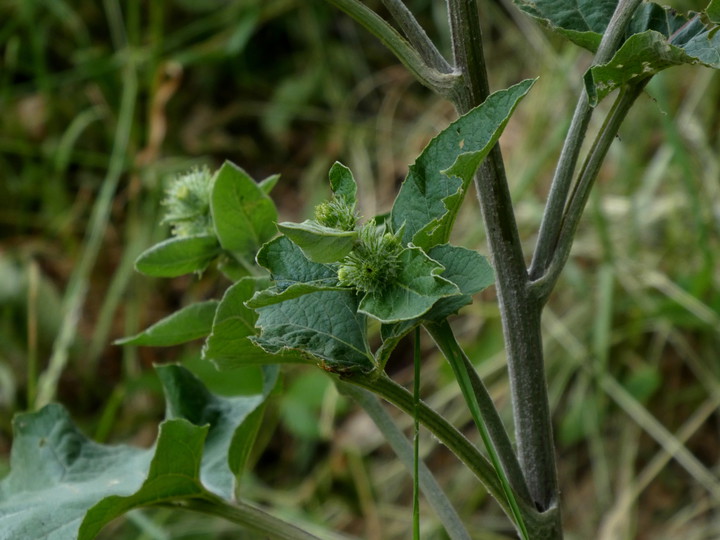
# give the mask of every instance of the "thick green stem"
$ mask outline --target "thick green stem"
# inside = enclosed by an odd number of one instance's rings
[[[513,515],[513,520],[523,539],[528,539],[529,535],[517,502],[516,493],[528,503],[532,503],[529,492],[509,439],[492,400],[472,365],[455,339],[447,320],[440,323],[426,325],[426,327],[452,367],[456,379],[483,441],[491,461],[497,473]]]
[[[509,517],[513,517],[512,510],[507,501],[495,470],[489,462],[470,441],[445,419],[420,400],[417,412],[420,423],[459,458],[480,481],[498,502]],[[370,390],[409,415],[415,412],[415,403],[412,393],[385,375],[375,376],[357,372],[341,377],[342,381]],[[531,540],[554,540],[561,537],[562,533],[559,528],[558,512],[554,509],[546,512],[541,512],[519,499],[518,505]]]
[[[500,483],[492,466],[473,444],[445,419],[420,400],[417,409],[417,414],[421,424],[432,433],[457,456],[482,483],[491,494],[497,499],[508,514],[510,510],[505,499]],[[379,376],[366,375],[361,373],[354,373],[340,379],[346,382],[368,389],[408,414],[413,415],[416,409],[412,393],[392,380],[384,374]]]
[[[340,392],[352,398],[357,404],[361,406],[382,433],[385,440],[408,470],[413,471],[415,464],[414,457],[414,449],[401,429],[395,423],[390,415],[383,407],[379,400],[372,392],[348,383],[338,382]],[[470,540],[470,537],[461,519],[424,462],[418,459],[418,478],[420,487],[427,501],[433,508],[442,522],[449,537],[453,540]]]
[[[508,185],[500,152],[497,145],[482,165],[475,181],[497,281],[496,285],[505,341],[519,460],[533,501],[540,510],[552,510],[556,518],[556,529],[560,532],[560,517],[557,508],[557,478],[552,430],[544,369],[540,325],[540,304],[534,300],[525,265]],[[466,112],[467,108],[481,103],[489,93],[477,8],[475,0],[448,0],[452,35],[455,58],[466,86],[456,103],[459,112]]]

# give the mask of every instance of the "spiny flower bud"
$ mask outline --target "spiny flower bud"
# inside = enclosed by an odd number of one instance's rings
[[[214,231],[210,207],[211,175],[207,167],[194,169],[173,179],[166,191],[166,198],[161,202],[165,208],[165,213],[162,223],[171,224],[173,236],[182,237],[201,234],[212,234]]]
[[[333,196],[331,200],[323,202],[316,206],[314,213],[315,221],[326,227],[347,231],[353,231],[356,225],[357,217],[354,210],[354,206],[347,203],[344,198],[338,198]]]
[[[396,279],[400,268],[399,255],[403,248],[398,238],[392,234],[383,232],[383,228],[376,226],[375,222],[371,221],[364,225],[360,232],[359,242],[351,253],[341,261],[338,271],[338,280],[340,285],[352,287],[361,292],[380,294]]]

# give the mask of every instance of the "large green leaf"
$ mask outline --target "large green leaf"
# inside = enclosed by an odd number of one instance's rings
[[[412,247],[403,250],[398,257],[399,272],[395,279],[385,287],[382,291],[366,293],[359,305],[359,310],[375,318],[384,323],[390,323],[417,318],[424,314],[441,298],[460,294],[459,288],[439,275],[445,268],[427,256],[420,248]]]
[[[203,348],[203,357],[213,362],[219,370],[225,370],[255,364],[269,364],[308,361],[296,353],[287,352],[280,354],[270,354],[252,342],[250,338],[256,334],[255,324],[258,317],[256,313],[245,305],[257,290],[268,284],[268,279],[258,280],[251,278],[244,278],[227,289],[217,309],[212,327],[212,331]]]
[[[11,472],[0,483],[0,539],[67,540],[78,538],[90,540],[109,521],[133,508],[216,494],[226,498],[232,497],[234,478],[242,469],[248,446],[252,444],[254,435],[243,423],[256,418],[256,412],[274,384],[274,373],[269,371],[262,394],[235,398],[219,398],[209,393],[200,382],[181,366],[165,366],[159,369],[168,402],[168,420],[162,423],[155,446],[149,450],[122,445],[112,446],[98,444],[88,439],[74,425],[61,405],[51,404],[36,412],[17,415],[14,421],[14,440],[11,456]]]
[[[281,352],[288,349],[299,351],[316,358],[329,370],[342,371],[357,369],[370,370],[373,366],[372,357],[367,343],[365,315],[357,312],[358,302],[356,296],[352,291],[340,291],[320,291],[257,309],[259,315],[257,326],[261,331],[261,335],[254,340],[266,350],[273,353]]]
[[[275,235],[276,231],[277,212],[274,203],[268,196],[262,186],[258,185],[244,170],[229,162],[225,162],[215,175],[211,197],[211,208],[215,227],[219,241],[224,249],[233,253],[247,261],[252,261],[260,246]]]
[[[527,80],[505,90],[494,93],[483,103],[454,122],[431,141],[412,165],[395,201],[391,214],[392,228],[397,232],[404,226],[403,243],[412,243],[426,250],[435,245],[447,242],[456,216],[474,172],[497,141],[519,101],[526,95],[534,81]]]
[[[172,346],[208,336],[212,330],[212,326],[218,304],[217,299],[189,305],[166,317],[136,335],[116,340],[114,344],[123,345],[160,346]]]
[[[263,393],[249,396],[223,397],[214,396],[189,370],[177,365],[163,365],[155,368],[164,388],[166,399],[166,418],[171,419],[183,418],[198,426],[210,426],[202,455],[201,482],[209,490],[227,499],[232,499],[234,495],[236,477],[241,473],[242,469],[231,468],[231,447],[243,448],[245,444],[252,444],[252,440],[237,440],[237,430],[244,422],[248,416],[262,404],[274,386],[277,379],[277,366],[265,368],[265,381]],[[238,466],[237,460],[233,460],[234,467]],[[244,461],[239,465],[244,468]]]
[[[673,65],[688,64],[701,64],[716,69],[720,68],[720,36],[718,32],[717,1],[708,6],[707,15],[698,13],[682,14],[671,8],[648,2],[642,3],[635,13],[626,33],[624,42],[609,62],[591,67],[585,77],[585,83],[591,105],[596,104],[614,90],[624,85],[637,83]],[[577,44],[592,51],[596,51],[617,4],[617,0],[590,1],[562,0],[514,0],[519,8]]]
[[[185,237],[171,238],[155,245],[143,252],[135,262],[135,266],[138,271],[147,275],[157,277],[175,277],[194,272],[203,272],[212,260],[220,254],[221,250],[216,238],[211,235],[197,235]]]

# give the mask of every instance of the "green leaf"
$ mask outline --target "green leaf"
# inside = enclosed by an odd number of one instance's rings
[[[166,317],[134,336],[123,338],[115,341],[115,345],[168,346],[176,345],[204,337],[210,334],[218,303],[217,299],[189,305]]]
[[[301,249],[286,237],[281,236],[265,244],[257,254],[257,260],[258,264],[269,270],[279,292],[297,283],[314,283],[321,285],[333,286],[337,284],[337,274],[335,268],[328,265],[310,261],[304,254]]]
[[[340,372],[357,369],[367,371],[373,368],[372,356],[367,343],[365,315],[357,312],[357,297],[352,291],[320,291],[257,309],[259,316],[257,324],[261,331],[260,337],[253,339],[264,349],[273,354],[287,349],[300,351],[319,359],[326,369]]]
[[[306,257],[311,261],[318,263],[332,263],[338,261],[351,252],[358,235],[357,231],[344,231],[324,226],[313,220],[307,220],[301,223],[284,222],[277,225],[278,229],[303,251]]]
[[[699,64],[718,69],[720,65],[720,38],[718,25],[720,12],[717,0],[707,5],[706,14],[691,13],[685,16],[671,8],[648,2],[642,3],[635,13],[626,33],[625,41],[610,61],[605,64],[591,67],[585,76],[585,83],[591,105],[595,105],[614,90],[622,86],[639,82],[673,65],[688,64]],[[514,0],[519,8],[577,44],[592,51],[596,51],[617,4],[617,0],[608,0],[596,2],[578,2],[574,0]]]
[[[335,162],[329,172],[329,178],[332,190],[335,195],[344,199],[348,205],[355,205],[357,201],[357,185],[352,173],[349,168],[338,162]]]
[[[265,194],[269,196],[275,186],[280,179],[280,174],[274,174],[260,181],[258,185]]]
[[[429,256],[446,268],[442,273],[442,278],[454,283],[462,294],[457,294],[447,297],[440,298],[426,313],[414,319],[388,324],[382,324],[381,329],[382,344],[375,352],[376,363],[384,368],[392,352],[401,340],[419,324],[426,320],[438,322],[452,314],[456,313],[462,307],[472,302],[472,295],[483,290],[494,283],[494,272],[487,259],[475,251],[447,244],[436,246],[430,250]]]
[[[0,538],[7,540],[26,538],[61,540],[76,538],[85,511],[104,497],[112,493],[131,494],[141,486],[152,457],[151,451],[125,446],[104,446],[88,440],[72,423],[67,412],[60,405],[51,404],[36,412],[18,414],[13,420],[14,440],[10,460],[11,471],[0,483]]]
[[[268,279],[260,280],[249,278],[244,278],[226,290],[217,309],[211,332],[203,348],[203,357],[213,362],[219,370],[226,370],[254,364],[269,364],[308,361],[296,353],[270,354],[249,339],[256,334],[255,324],[258,317],[256,313],[245,305],[257,290],[267,285]]]
[[[203,272],[212,260],[220,254],[221,250],[216,238],[210,235],[198,235],[169,239],[155,245],[143,252],[135,262],[136,269],[140,272],[153,277],[175,277],[194,272]]]
[[[215,175],[211,198],[211,208],[216,231],[220,243],[224,249],[234,253],[247,261],[252,261],[260,246],[275,235],[276,231],[277,212],[274,204],[262,188],[244,170],[229,162],[225,162]]]
[[[419,317],[429,310],[440,298],[461,294],[457,286],[439,275],[445,268],[427,256],[420,248],[412,247],[402,251],[398,257],[400,265],[399,273],[394,281],[383,290],[375,293],[366,293],[359,305],[359,310],[385,323],[389,323],[413,319]]]
[[[135,508],[202,496],[207,494],[199,479],[199,475],[204,444],[210,426],[197,426],[184,419],[166,420],[161,424],[154,455],[146,478],[139,490],[127,495],[111,495],[104,498],[87,511],[78,534],[78,540],[92,540],[107,523]],[[123,468],[115,471],[115,475],[123,474]]]
[[[461,247],[445,244],[436,246],[430,250],[429,256],[445,267],[442,277],[453,283],[458,287],[462,294],[440,299],[422,319],[439,321],[458,311],[462,307],[472,302],[471,296],[485,289],[494,283],[494,272],[487,259],[476,251]]]
[[[157,369],[166,391],[169,419],[162,423],[154,448],[144,449],[122,445],[112,446],[98,444],[88,439],[74,425],[61,405],[51,404],[36,412],[17,415],[14,420],[14,442],[11,454],[11,473],[0,482],[0,536],[3,540],[26,539],[51,540],[91,539],[111,520],[134,508],[197,498],[207,499],[217,494],[229,499],[233,496],[235,476],[242,471],[249,446],[253,445],[254,433],[244,422],[257,422],[257,411],[274,385],[276,374],[274,370],[267,371],[263,393],[251,396],[224,399],[210,394],[201,383],[183,367],[169,365]]]
[[[446,243],[456,216],[475,171],[500,136],[510,116],[519,102],[528,92],[534,81],[527,80],[505,90],[494,93],[483,103],[455,121],[432,140],[412,165],[396,199],[391,214],[392,229],[397,232],[404,225],[403,243],[407,244],[411,242],[426,250],[434,245]]]

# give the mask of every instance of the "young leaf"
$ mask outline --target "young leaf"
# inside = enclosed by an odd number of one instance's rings
[[[218,238],[223,249],[231,252],[251,262],[260,246],[275,235],[276,231],[277,212],[274,204],[262,188],[244,170],[229,162],[225,162],[215,175],[211,198],[211,209]]]
[[[337,284],[337,276],[336,271],[333,267],[323,264],[310,261],[304,254],[300,248],[286,237],[281,236],[263,245],[257,255],[258,264],[269,270],[279,292],[297,283],[314,283],[332,286]]]
[[[365,315],[357,312],[357,297],[352,291],[320,291],[257,309],[259,315],[257,326],[261,331],[260,336],[254,339],[262,348],[273,354],[287,349],[300,351],[317,358],[331,371],[344,371],[357,369],[368,371],[373,368],[372,356],[367,343]]]
[[[399,341],[423,321],[433,321],[438,322],[457,312],[462,307],[472,302],[472,295],[490,286],[494,281],[494,273],[487,259],[475,251],[447,244],[436,246],[430,250],[429,257],[446,267],[441,276],[456,285],[462,294],[440,298],[429,311],[417,318],[389,324],[382,324],[381,329],[382,344],[375,352],[376,363],[383,368]]]
[[[198,235],[185,237],[171,238],[155,245],[143,252],[135,262],[136,269],[140,272],[153,277],[175,277],[194,272],[203,272],[212,260],[220,254],[221,250],[216,238],[210,235]]]
[[[458,119],[434,138],[412,165],[396,199],[391,214],[391,222],[394,231],[399,231],[404,224],[403,242],[407,244],[411,242],[426,250],[435,245],[446,243],[456,216],[474,172],[499,138],[510,116],[519,102],[528,92],[534,81],[527,80],[505,90],[497,92],[488,97],[485,102]]]
[[[172,346],[208,336],[211,332],[213,321],[218,304],[217,299],[189,305],[157,322],[145,330],[135,335],[117,340],[113,343],[117,345],[162,346]]]
[[[252,342],[250,338],[256,334],[255,325],[258,315],[252,310],[245,306],[245,302],[251,298],[255,292],[267,284],[267,280],[258,280],[250,278],[244,278],[229,288],[225,293],[217,309],[212,327],[212,331],[203,348],[203,358],[212,361],[220,371],[253,364],[270,364],[308,361],[300,355],[288,352],[281,354],[270,354]]]
[[[308,220],[301,223],[284,222],[277,225],[278,229],[282,233],[301,249],[309,260],[318,263],[331,263],[339,261],[351,251],[358,235],[357,231],[346,231],[323,226],[312,220]]]
[[[258,185],[260,188],[266,195],[270,195],[270,194],[280,178],[280,174],[274,174],[260,181]]]
[[[439,275],[445,268],[428,257],[420,248],[412,247],[402,251],[398,257],[399,267],[399,272],[395,280],[380,291],[366,293],[359,305],[359,310],[385,323],[389,323],[413,319],[419,317],[429,310],[440,298],[460,294],[459,288]]]
[[[333,193],[338,197],[343,198],[348,205],[355,205],[357,201],[357,184],[349,168],[338,162],[335,162],[329,172],[329,179]]]

